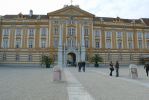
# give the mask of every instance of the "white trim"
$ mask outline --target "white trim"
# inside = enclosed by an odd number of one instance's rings
[[[41,37],[42,33],[42,29],[45,28],[46,30],[46,36],[45,34],[46,43],[45,48],[49,47],[48,46],[48,28],[46,27],[40,27],[40,31],[39,40],[39,46],[41,49],[41,43],[42,35]]]
[[[17,31],[16,30],[19,29],[21,30],[20,36],[21,35],[19,39],[21,39],[20,47],[18,48],[22,48],[22,44],[23,38],[22,40],[23,33],[23,29],[19,27],[18,27],[16,28],[15,28],[15,33],[14,44],[14,48],[16,48],[16,41],[17,37],[16,39],[16,33]]]
[[[8,47],[7,48],[11,47],[10,46],[10,29],[9,28],[5,28],[3,29],[2,30],[2,38],[1,47],[4,48],[3,44],[4,34],[4,30],[7,29],[8,29],[8,38],[7,36],[8,42]]]
[[[107,32],[110,32],[111,33],[110,37],[111,43],[111,48],[113,48],[112,39],[112,34],[114,34],[110,31],[105,31],[105,48],[107,48],[108,49],[106,40],[107,40],[106,36],[107,38]]]
[[[141,31],[137,32],[137,40],[138,44],[137,42],[137,48],[142,49],[144,48],[143,41],[143,32],[139,32]],[[141,33],[141,39],[139,40],[142,40],[142,48],[139,48],[139,43],[138,34]]]
[[[123,49],[123,32],[118,31],[117,33],[116,31],[116,48],[119,49],[121,48],[118,47],[118,39],[121,39],[122,44],[122,48],[121,49]],[[121,36],[122,37],[118,38],[118,32],[122,33],[121,34]]]
[[[134,48],[134,43],[133,39],[134,33],[132,32],[126,32],[127,40],[127,48],[130,49],[129,46],[129,41],[128,43],[129,38],[128,37],[128,33],[132,33],[132,39],[131,37],[132,43],[132,48]]]
[[[28,46],[29,40],[29,29],[33,29],[34,31],[33,35],[34,39],[33,37],[34,41],[32,49],[33,48],[35,48],[35,33],[36,29],[34,27],[30,27],[26,30],[28,30],[27,35],[27,48],[29,48],[29,44]]]

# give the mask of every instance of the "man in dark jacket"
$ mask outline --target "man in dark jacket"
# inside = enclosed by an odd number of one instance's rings
[[[117,60],[115,65],[116,73],[116,77],[119,77],[119,62]]]
[[[82,62],[83,71],[85,72],[85,61]]]
[[[145,64],[144,69],[146,69],[146,73],[148,77],[149,68],[149,64],[147,64],[149,63]]]
[[[110,72],[110,76],[112,76],[112,72],[114,71],[112,60],[109,65]]]
[[[78,64],[78,71],[81,72],[82,62],[83,61],[79,61]]]

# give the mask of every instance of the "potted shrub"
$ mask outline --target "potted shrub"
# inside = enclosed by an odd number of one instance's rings
[[[91,58],[91,62],[94,62],[94,66],[97,67],[99,67],[99,62],[102,62],[103,61],[102,57],[96,54]]]
[[[41,66],[42,64],[46,65],[46,68],[50,68],[50,66],[53,62],[53,59],[49,56],[43,55],[45,56],[42,56],[41,62]]]

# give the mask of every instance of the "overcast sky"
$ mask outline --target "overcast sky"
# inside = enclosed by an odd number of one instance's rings
[[[149,0],[73,0],[73,5],[79,5],[81,9],[82,9],[96,15],[96,16],[101,17],[113,17],[128,18],[132,19],[143,18],[149,18]],[[49,12],[57,10],[63,8],[64,5],[69,5],[71,4],[70,0],[0,0],[0,15],[13,14],[17,14],[21,12],[24,14],[28,14],[30,9],[32,9],[34,14],[42,14],[46,15]]]

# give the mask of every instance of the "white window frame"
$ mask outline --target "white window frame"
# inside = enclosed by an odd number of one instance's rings
[[[105,38],[105,43],[106,45],[105,44],[106,48],[112,48],[112,32],[108,31],[104,32],[106,33]],[[110,40],[110,44],[108,43],[107,45],[107,40]]]
[[[40,37],[46,37],[48,32],[48,29],[46,27],[42,27],[41,29],[40,27]]]
[[[2,48],[9,48],[9,39],[7,38],[3,38],[2,41]],[[4,41],[5,40],[7,40],[7,46],[6,43]],[[5,43],[5,44],[4,45],[4,43]]]
[[[46,39],[41,39],[41,43],[40,41],[41,46],[39,47],[43,48],[46,48],[47,46],[47,44]]]
[[[123,47],[123,32],[116,32],[116,41],[117,49],[122,49]],[[121,40],[121,46],[120,48],[119,44]]]
[[[142,47],[143,49],[143,32],[137,32],[137,35],[138,47],[139,48],[141,49]],[[141,45],[142,45],[141,48],[140,48],[139,42],[140,41],[142,41]],[[141,37],[140,38],[140,36],[141,36]]]
[[[127,48],[130,49],[134,48],[133,35],[135,33],[131,32],[127,32]],[[131,42],[132,43],[132,47],[130,47],[129,43]],[[129,38],[129,34],[131,34],[130,36]]]
[[[20,38],[16,38],[15,41],[15,48],[21,48],[22,48],[22,39]],[[17,47],[17,43],[18,41],[16,40],[20,40],[20,43],[18,45],[18,47]]]

